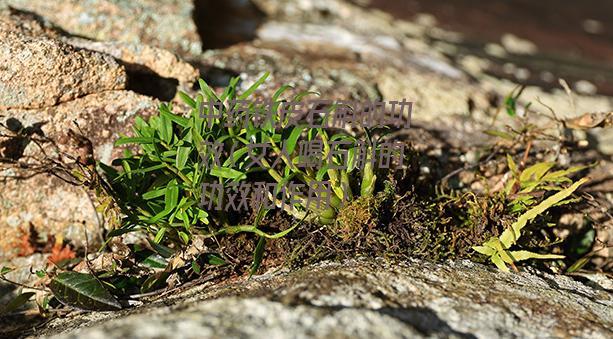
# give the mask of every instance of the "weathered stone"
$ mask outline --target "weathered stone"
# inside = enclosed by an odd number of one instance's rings
[[[127,80],[125,70],[111,56],[91,51],[79,49],[55,39],[39,34],[44,31],[36,21],[22,22],[16,25],[11,13],[4,11],[0,15],[0,73],[0,109],[13,108],[36,108],[49,107],[61,102],[65,102],[89,94],[110,90],[124,88]]]
[[[122,338],[128,336],[134,338],[160,337],[165,338],[231,337],[274,338],[278,337],[393,338],[501,338],[574,337],[607,338],[613,335],[612,293],[594,282],[584,284],[567,277],[533,271],[522,273],[504,273],[465,260],[438,264],[422,261],[388,262],[381,260],[357,260],[338,263],[325,263],[295,271],[259,276],[249,281],[215,285],[207,284],[165,298],[148,306],[111,314],[75,315],[51,321],[41,334],[48,335],[63,331],[53,338]],[[70,328],[73,323],[80,328]]]
[[[178,53],[197,54],[202,50],[195,24],[192,19],[193,5],[192,1],[174,0],[144,0],[140,1],[124,0],[13,0],[0,0],[0,5],[7,4],[16,8],[33,12],[46,18],[58,27],[71,34],[101,41],[121,41],[135,43],[142,43],[164,48]]]
[[[0,236],[3,240],[0,244],[0,260],[15,254],[15,241],[20,237],[20,229],[27,229],[31,223],[41,234],[63,234],[65,239],[75,241],[81,247],[84,233],[83,226],[87,227],[90,234],[95,235],[99,233],[99,221],[86,191],[82,188],[70,185],[51,175],[41,174],[26,180],[10,178],[30,173],[16,169],[7,169],[0,173],[4,177],[0,189]],[[70,129],[77,130],[76,122],[83,133],[93,142],[95,157],[108,164],[114,157],[120,156],[120,152],[113,147],[114,143],[120,134],[129,134],[131,130],[131,123],[136,116],[147,116],[157,112],[157,100],[128,91],[109,91],[84,97],[42,110],[11,109],[4,113],[1,122],[6,125],[11,124],[18,124],[24,128],[38,126],[44,135],[56,141]],[[34,144],[26,142],[16,156],[22,163],[32,163],[23,156],[41,156]],[[0,156],[5,157],[11,142],[3,138]],[[53,156],[53,147],[48,147],[49,154]]]
[[[31,13],[16,10],[10,7],[2,6],[0,1],[0,22],[2,23],[2,27],[23,35],[30,36],[41,36],[52,37],[54,38],[60,36],[59,32],[55,29],[47,22],[45,22],[43,18]]]
[[[164,78],[170,78],[178,80],[182,84],[190,85],[198,80],[199,72],[195,68],[171,52],[166,50],[139,43],[117,42],[99,42],[78,38],[68,38],[65,41],[74,46],[85,49],[104,53],[112,56],[130,71],[148,73],[153,73]]]

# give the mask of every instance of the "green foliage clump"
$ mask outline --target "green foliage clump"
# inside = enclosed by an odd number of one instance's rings
[[[241,95],[237,94],[236,89],[239,79],[234,78],[219,97],[202,79],[200,93],[194,99],[181,92],[181,98],[192,109],[187,117],[174,114],[170,105],[161,105],[159,114],[147,120],[137,118],[134,125],[134,137],[124,137],[117,141],[117,145],[136,145],[139,151],[134,154],[128,151],[124,157],[113,162],[118,168],[101,165],[111,190],[110,195],[120,208],[124,216],[120,227],[110,234],[115,235],[144,228],[154,234],[156,244],[165,241],[187,244],[193,231],[211,235],[251,232],[265,238],[279,237],[288,233],[267,234],[258,229],[258,225],[232,225],[227,212],[222,209],[207,210],[200,202],[205,199],[217,201],[218,196],[201,188],[206,184],[218,184],[225,188],[243,181],[265,180],[283,187],[293,181],[308,189],[323,181],[329,181],[331,190],[320,194],[320,200],[329,201],[329,205],[318,205],[308,201],[305,192],[293,192],[292,204],[282,203],[286,197],[278,189],[267,197],[271,202],[299,220],[307,219],[322,224],[333,224],[341,207],[360,196],[373,196],[377,174],[369,157],[361,171],[357,165],[359,138],[339,129],[332,132],[325,128],[316,128],[304,123],[294,123],[282,114],[271,114],[270,120],[256,124],[253,119],[244,119],[249,110],[240,111],[231,103],[249,98],[266,79],[267,73]],[[299,138],[321,141],[324,150],[319,168],[300,168],[297,164],[303,160],[296,147]],[[279,113],[284,102],[280,97],[291,87],[283,86],[272,95],[272,113]],[[377,150],[375,141],[367,129],[365,136],[368,154],[371,158]],[[249,144],[268,144],[272,153],[253,154],[249,148]],[[311,93],[301,93],[292,97],[291,102],[298,102]],[[330,142],[345,145],[342,149],[331,149]],[[219,145],[213,153],[206,145]],[[250,166],[256,156],[259,166]],[[250,111],[256,113],[259,107],[252,106]],[[232,121],[247,121],[243,124],[236,124]],[[209,105],[212,101],[222,105]],[[231,110],[234,116],[227,115]]]

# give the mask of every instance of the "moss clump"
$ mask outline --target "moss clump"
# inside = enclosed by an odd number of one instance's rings
[[[332,229],[334,234],[339,237],[344,241],[349,241],[353,238],[362,238],[371,232],[379,224],[379,208],[381,204],[379,200],[373,196],[361,196],[351,202],[340,210],[335,223]]]

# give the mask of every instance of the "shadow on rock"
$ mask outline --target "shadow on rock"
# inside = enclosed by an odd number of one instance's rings
[[[202,42],[202,46],[203,50],[224,48],[241,42],[250,41],[255,38],[255,33],[265,17],[264,13],[249,0],[229,0],[225,1],[211,0],[194,0],[194,8],[193,17],[197,30]]]
[[[451,335],[467,339],[476,338],[474,335],[465,333],[459,332],[450,327],[446,322],[439,318],[435,312],[429,309],[420,307],[402,308],[396,308],[384,307],[386,308],[379,309],[378,312],[390,316],[414,327],[419,331],[426,335],[443,334]]]
[[[177,88],[179,85],[179,80],[172,78],[164,78],[152,72],[148,72],[128,71],[128,78],[127,89],[128,89],[140,94],[156,98],[162,101],[171,101],[175,96],[177,92]]]
[[[19,160],[23,155],[27,147],[31,141],[31,137],[35,135],[43,137],[45,136],[42,130],[42,126],[44,126],[47,122],[39,122],[27,127],[23,126],[22,122],[14,118],[8,118],[5,123],[0,125],[10,131],[12,135],[7,136],[0,134],[3,138],[6,137],[6,139],[0,141],[0,163],[4,160],[13,161]]]

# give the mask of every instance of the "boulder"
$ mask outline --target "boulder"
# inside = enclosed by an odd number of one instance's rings
[[[181,84],[190,86],[199,79],[199,71],[173,53],[167,50],[139,43],[121,42],[116,41],[100,42],[74,37],[70,37],[64,40],[70,44],[77,47],[110,55],[125,67],[129,72],[148,73],[153,73],[160,77],[165,78],[175,79]]]
[[[195,23],[192,19],[193,1],[175,0],[144,0],[140,1],[124,0],[12,0],[0,0],[0,5],[8,5],[18,9],[33,12],[47,19],[56,26],[70,34],[100,41],[119,41],[135,43],[142,43],[167,49],[182,54],[198,54],[201,50],[201,46]]]
[[[127,78],[124,68],[108,55],[92,51],[80,49],[45,35],[46,30],[35,21],[23,22],[16,21],[12,13],[4,11],[0,15],[0,66],[0,109],[17,108],[39,108],[48,107],[94,93],[125,88]]]
[[[582,283],[567,276],[553,275],[533,270],[520,273],[504,273],[488,267],[466,261],[454,261],[438,264],[420,260],[388,261],[381,259],[359,259],[336,263],[327,262],[290,272],[278,272],[231,283],[207,284],[169,295],[150,305],[117,313],[92,315],[76,314],[49,322],[40,334],[56,338],[123,338],[127,336],[134,338],[197,338],[201,337],[298,338],[495,338],[581,337],[598,338],[611,338],[613,324],[611,280],[603,275],[592,275]]]

